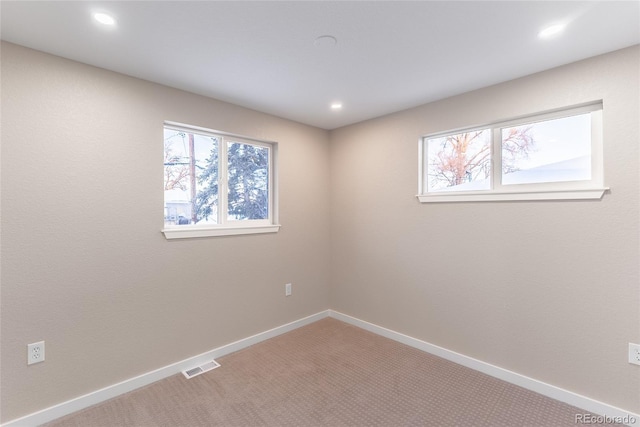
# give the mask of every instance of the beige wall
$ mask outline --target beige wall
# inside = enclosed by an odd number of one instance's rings
[[[2,172],[1,417],[4,422],[286,323],[328,309],[329,251],[329,148],[327,132],[246,109],[4,43],[2,47]],[[276,234],[167,241],[162,233],[162,121],[176,121],[279,142],[280,221],[283,228]],[[46,340],[46,362],[26,367],[26,343]],[[293,282],[293,296],[284,298],[284,283]]]
[[[331,308],[478,359],[631,411],[640,412],[640,367],[627,363],[627,342],[640,342],[639,212],[640,70],[638,46],[331,132],[332,199],[332,263]],[[612,190],[600,201],[565,201],[438,204],[420,204],[415,197],[418,179],[417,150],[420,135],[495,121],[601,99],[604,105],[605,182]]]
[[[639,141],[639,51],[636,47],[345,128],[330,133],[246,109],[4,43],[2,47],[1,232],[1,419],[5,422],[327,308],[331,308],[557,386],[640,413],[640,368],[627,363],[627,342],[640,342]],[[437,204],[420,205],[417,200],[417,138],[427,133],[512,117],[599,99],[604,101],[606,184],[613,189],[600,201]],[[164,119],[280,142],[280,233],[167,242],[161,234],[162,182],[160,138]],[[47,361],[27,368],[26,343],[46,339]],[[283,297],[283,283],[294,282],[293,297]]]

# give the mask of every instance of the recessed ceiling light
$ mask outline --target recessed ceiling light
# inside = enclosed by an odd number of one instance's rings
[[[94,13],[93,18],[98,22],[104,25],[110,26],[114,26],[116,22],[114,18],[112,16],[105,13],[97,12],[99,13]]]
[[[332,110],[338,110],[342,109],[342,103],[338,102],[333,102],[335,103],[332,103],[330,107],[331,107]]]
[[[548,39],[558,35],[565,29],[565,24],[559,23],[548,26],[541,31],[539,32],[538,37],[542,39]]]

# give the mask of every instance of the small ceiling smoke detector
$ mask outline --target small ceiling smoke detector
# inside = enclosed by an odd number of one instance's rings
[[[116,22],[114,18],[110,15],[105,13],[99,12],[93,14],[93,18],[98,22],[104,25],[109,26],[114,26]]]
[[[328,35],[324,35],[317,37],[314,42],[315,47],[332,47],[336,45],[337,44],[337,40],[334,36]]]
[[[565,24],[559,23],[548,26],[548,27],[545,28],[538,33],[538,37],[542,39],[549,39],[558,35],[563,32],[565,28]]]

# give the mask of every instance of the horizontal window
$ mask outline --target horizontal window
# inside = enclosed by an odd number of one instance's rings
[[[579,107],[502,122],[480,127],[425,136],[420,141],[420,164],[421,168],[418,199],[423,202],[489,201],[510,200],[576,199],[601,198],[606,189],[603,185],[602,144],[602,103],[597,103]]]
[[[274,158],[275,154],[275,144],[182,125],[166,124],[164,130],[164,233],[167,238],[203,237],[225,235],[273,232],[279,230],[275,218]]]

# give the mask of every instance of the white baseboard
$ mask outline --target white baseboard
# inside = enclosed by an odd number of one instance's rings
[[[329,316],[336,319],[423,351],[516,385],[579,408],[607,418],[619,420],[629,425],[636,426],[640,424],[640,415],[607,404],[572,392],[496,366],[409,336],[391,330],[344,314],[333,310],[329,310]]]
[[[329,309],[315,314],[249,337],[223,346],[201,354],[118,383],[62,403],[5,423],[1,427],[34,427],[91,406],[181,372],[182,371],[234,352],[314,322],[329,316]]]
[[[124,381],[28,415],[5,423],[1,427],[33,427],[83,409],[181,372],[181,371],[237,351],[327,317],[331,317],[393,340],[519,386],[601,416],[623,420],[633,420],[627,423],[636,427],[640,421],[640,415],[592,399],[458,353],[333,310],[326,310],[315,314],[209,351]]]

